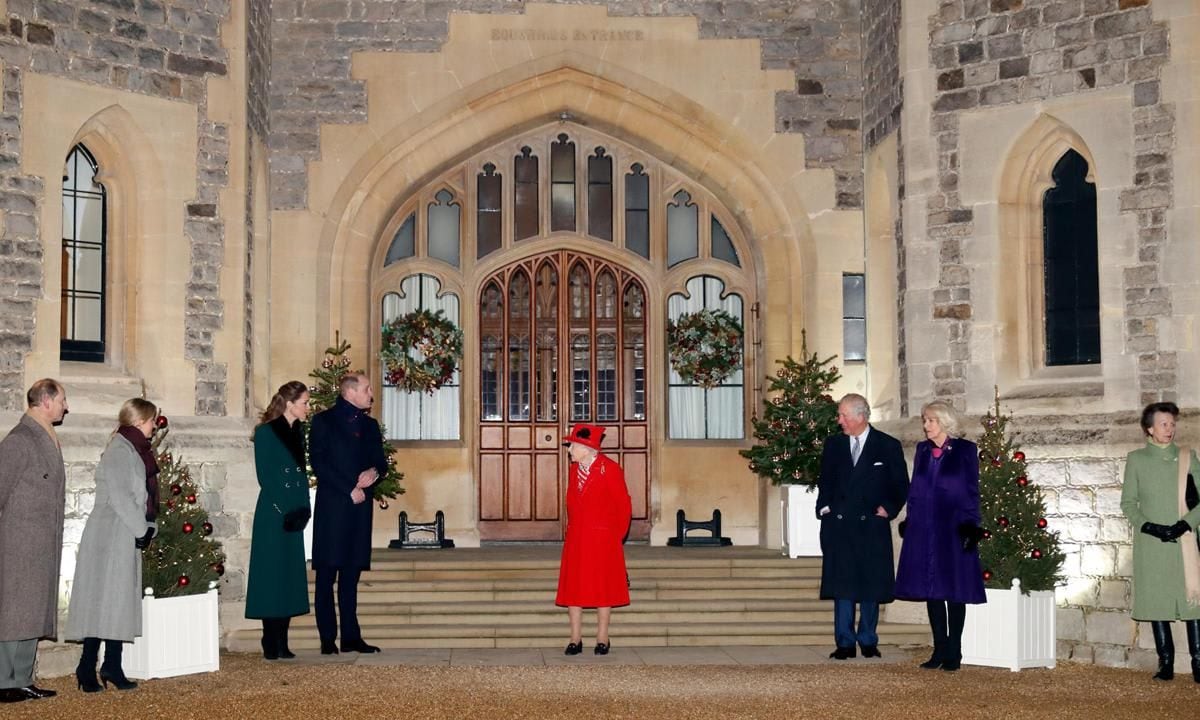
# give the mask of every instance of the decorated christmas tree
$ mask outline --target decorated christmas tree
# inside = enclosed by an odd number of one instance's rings
[[[207,512],[199,502],[200,492],[191,474],[191,469],[172,453],[166,441],[169,423],[165,416],[158,416],[156,433],[152,441],[159,469],[158,481],[159,499],[157,520],[158,532],[148,547],[143,550],[143,587],[152,587],[156,597],[182,596],[207,592],[224,572],[224,555],[220,542],[212,538],[213,528]]]
[[[800,484],[815,487],[819,479],[821,459],[824,441],[839,430],[837,422],[837,404],[830,394],[832,386],[840,377],[838,369],[830,364],[836,356],[820,359],[816,353],[808,355],[805,336],[802,345],[803,362],[798,362],[790,356],[778,362],[781,366],[774,378],[769,375],[768,399],[765,403],[763,416],[752,418],[755,438],[759,441],[753,448],[739,452],[750,461],[751,470],[775,484]]]
[[[979,546],[985,584],[988,588],[1009,589],[1014,578],[1020,578],[1022,592],[1052,590],[1060,578],[1059,572],[1065,557],[1059,546],[1058,533],[1049,529],[1044,498],[1040,488],[1028,480],[1025,456],[1005,433],[1010,417],[1001,413],[998,395],[994,407],[982,420],[984,431],[978,443],[980,454],[980,492],[982,525],[984,537]]]
[[[325,350],[325,357],[320,366],[309,373],[316,383],[310,386],[310,413],[315,414],[333,406],[339,396],[338,385],[340,379],[350,371],[352,362],[347,353],[351,347],[349,343],[335,336],[335,345]],[[388,472],[373,488],[373,496],[383,510],[387,508],[389,499],[394,499],[405,491],[401,484],[405,475],[396,468],[394,455],[396,450],[386,439],[386,430],[384,430],[383,450],[388,460]],[[309,461],[308,469],[310,485],[314,487],[318,483]],[[309,425],[305,424],[306,440]]]

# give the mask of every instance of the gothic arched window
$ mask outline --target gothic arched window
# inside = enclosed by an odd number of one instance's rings
[[[1088,163],[1079,153],[1069,149],[1057,162],[1051,174],[1055,186],[1046,191],[1043,200],[1043,251],[1045,307],[1045,362],[1046,366],[1092,364],[1100,362],[1100,335],[1096,185],[1087,181]]]

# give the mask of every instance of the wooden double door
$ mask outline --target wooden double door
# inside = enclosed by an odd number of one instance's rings
[[[605,259],[562,249],[522,260],[493,273],[482,285],[478,303],[480,398],[478,469],[479,531],[482,540],[562,540],[566,521],[564,505],[569,460],[561,439],[575,422],[587,422],[605,427],[604,452],[623,466],[634,509],[630,539],[647,539],[650,453],[648,425],[649,399],[646,354],[647,321],[645,284],[630,271]]]

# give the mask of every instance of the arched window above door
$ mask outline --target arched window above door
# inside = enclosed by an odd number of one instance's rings
[[[384,383],[382,387],[382,418],[389,440],[456,440],[460,438],[461,365],[449,383],[431,393],[406,392]],[[399,292],[386,292],[382,299],[382,318],[385,323],[417,310],[442,311],[453,324],[460,325],[460,303],[457,294],[441,292],[441,282],[435,277],[424,273],[406,276],[400,283]],[[420,352],[414,348],[409,352],[414,355]]]

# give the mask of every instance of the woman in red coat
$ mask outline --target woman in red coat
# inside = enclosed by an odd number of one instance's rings
[[[566,499],[568,524],[561,559],[556,605],[569,607],[570,641],[565,650],[566,656],[582,653],[582,611],[584,607],[596,607],[598,620],[594,653],[602,656],[609,652],[608,630],[612,607],[629,605],[629,587],[622,545],[631,521],[631,502],[621,466],[599,452],[604,430],[594,425],[576,424],[564,439],[571,461]]]

